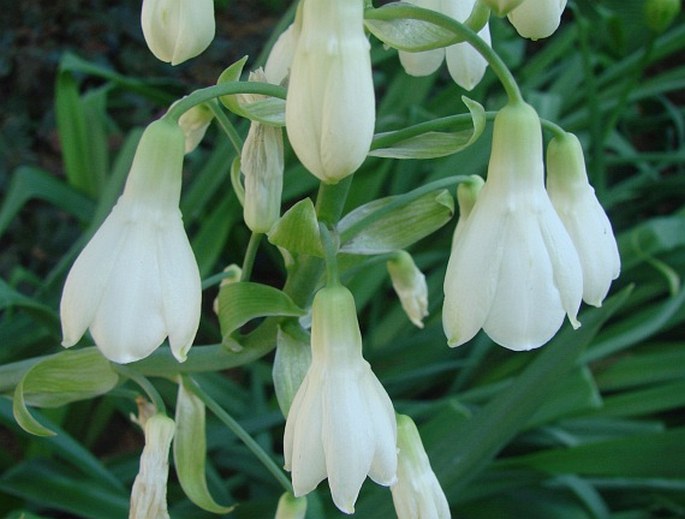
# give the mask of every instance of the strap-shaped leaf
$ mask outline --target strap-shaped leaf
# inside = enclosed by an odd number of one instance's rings
[[[223,514],[231,512],[235,506],[223,506],[215,502],[209,491],[205,473],[206,457],[205,404],[181,382],[179,386],[175,413],[176,432],[173,444],[173,453],[176,472],[183,491],[194,504],[212,513]]]
[[[297,306],[287,294],[273,287],[253,282],[238,282],[224,285],[220,289],[218,299],[218,312],[224,344],[232,344],[236,342],[229,336],[252,319],[268,316],[300,316],[305,314],[304,310]]]
[[[50,436],[56,434],[38,422],[27,409],[27,404],[45,407],[57,407],[75,401],[94,397],[106,393],[118,383],[118,377],[111,364],[95,347],[79,350],[62,352],[42,360],[27,371],[15,389],[13,403],[13,413],[18,424],[29,433],[41,436]]]
[[[471,116],[471,122],[466,118],[462,121],[455,122],[455,128],[465,127],[452,132],[424,131],[422,124],[396,131],[382,133],[375,136],[369,156],[402,159],[426,159],[442,157],[456,153],[470,146],[479,138],[485,127],[486,118],[484,108],[477,102],[463,96],[462,99],[468,108]]]
[[[344,217],[339,224],[340,235],[346,238],[341,247],[341,252],[356,254],[371,255],[389,252],[405,248],[438,229],[450,220],[454,213],[454,199],[446,189],[428,193],[407,203],[402,203],[405,195],[393,196],[377,200],[361,206]],[[347,238],[345,233],[353,235]],[[369,224],[361,225],[363,221]]]
[[[323,250],[320,238],[318,222],[314,206],[311,199],[307,198],[292,206],[279,220],[270,231],[268,235],[269,242],[277,246],[284,248],[293,254],[297,253],[323,257]]]

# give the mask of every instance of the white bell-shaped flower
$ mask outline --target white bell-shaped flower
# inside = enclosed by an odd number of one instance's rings
[[[481,80],[487,67],[487,61],[474,49],[467,43],[460,43],[443,48],[413,53],[403,51],[399,51],[400,62],[407,73],[413,76],[425,76],[431,74],[437,70],[445,57],[450,76],[458,85],[467,90],[472,90]],[[461,22],[465,21],[469,16],[475,4],[475,0],[409,0],[418,7],[434,10]],[[477,34],[490,45],[490,36],[489,25],[487,24]]]
[[[559,25],[567,0],[526,0],[508,14],[508,18],[519,34],[521,36],[532,40],[536,40],[548,37],[555,32]]]
[[[588,181],[582,147],[576,136],[567,132],[564,136],[556,136],[549,144],[547,150],[547,190],[555,208],[571,237],[579,256],[583,274],[583,300],[587,303],[599,307],[609,290],[612,280],[616,279],[620,272],[620,257],[611,224]]]
[[[70,347],[76,344],[88,327],[97,346],[108,359],[121,364],[142,359],[154,351],[168,335],[172,352],[179,361],[184,361],[199,326],[201,299],[201,283],[197,264],[184,229],[179,207],[184,143],[184,134],[175,122],[162,119],[151,123],[141,137],[123,193],[109,215],[76,260],[67,277],[60,306],[64,347]]]
[[[522,102],[508,105],[499,112],[495,120],[491,155],[487,179],[452,248],[444,285],[443,325],[450,346],[458,346],[469,340],[482,328],[496,343],[513,350],[527,350],[541,346],[557,332],[566,314],[574,327],[580,326],[576,318],[582,295],[582,273],[579,259],[572,241],[557,214],[545,190],[541,126],[536,110]]]
[[[313,304],[311,340],[312,348],[312,363],[294,399],[286,420],[284,440],[285,469],[291,471],[295,496],[302,496],[313,490],[323,479],[328,478],[334,503],[343,512],[352,513],[360,488],[367,475],[378,484],[389,486],[395,482],[397,465],[396,440],[396,423],[392,404],[386,392],[362,356],[362,341],[352,294],[341,285],[322,288],[316,295]]]
[[[393,502],[398,519],[449,519],[451,515],[446,497],[432,469],[415,424],[407,415],[397,415],[398,442],[398,458],[397,481],[391,488]]]
[[[144,37],[151,52],[160,60],[175,65],[179,64],[198,55],[208,47],[215,35],[214,0],[142,0],[141,23]]]
[[[140,468],[133,485],[130,504],[129,519],[169,519],[166,497],[168,473],[168,461],[170,445],[175,432],[175,424],[173,420],[161,414],[155,414],[146,420],[143,426],[145,434],[145,445],[140,460]]]
[[[290,72],[285,114],[287,134],[295,153],[307,169],[325,183],[334,184],[356,171],[368,154],[373,136],[375,123],[375,99],[369,50],[370,46],[363,30],[363,0],[304,0],[301,9],[301,27]]]

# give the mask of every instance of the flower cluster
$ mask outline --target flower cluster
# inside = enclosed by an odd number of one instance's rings
[[[528,350],[545,344],[558,330],[566,314],[574,328],[579,326],[576,316],[583,296],[590,304],[600,305],[619,269],[619,258],[611,227],[587,180],[580,146],[574,138],[567,136],[550,143],[548,187],[545,191],[541,125],[536,110],[522,102],[508,104],[496,117],[487,180],[472,206],[463,210],[456,230],[444,285],[443,324],[450,346],[458,346],[469,340],[482,328],[496,343],[513,350]]]
[[[557,129],[547,151],[546,186],[541,123],[536,111],[520,99],[512,99],[496,116],[486,182],[474,175],[459,186],[457,196],[460,211],[444,283],[443,327],[450,346],[462,345],[483,329],[496,343],[514,351],[540,347],[557,333],[566,317],[575,328],[581,300],[599,307],[620,270],[620,258],[609,220],[590,187],[579,139]],[[197,147],[215,116],[225,122],[212,104],[197,104],[175,120],[167,116],[149,125],[140,140],[122,196],[72,267],[65,284],[60,310],[65,348],[75,345],[88,330],[104,355],[113,362],[126,363],[146,358],[168,337],[172,354],[183,362],[199,328],[201,297],[200,275],[179,211],[183,156]],[[327,478],[334,504],[345,513],[352,513],[365,477],[390,488],[399,518],[449,518],[448,502],[433,472],[414,423],[407,416],[396,417],[391,400],[362,354],[362,341],[353,294],[339,283],[335,246],[316,236],[303,249],[326,249],[327,284],[316,292],[311,307],[311,358],[296,351],[298,373],[275,383],[292,389],[282,407],[287,415],[284,436],[285,469],[292,472],[293,495],[284,494],[276,516],[302,518],[306,512],[305,496]],[[265,66],[250,74],[251,81],[287,86],[284,117],[288,139],[300,162],[324,184],[335,185],[358,170],[372,146],[376,116],[369,42],[364,31],[363,0],[301,0],[294,23],[279,38]],[[245,182],[243,214],[246,225],[257,236],[279,225],[284,164],[282,119],[275,121],[253,120],[239,157]],[[145,38],[152,52],[161,60],[176,65],[202,52],[215,36],[212,0],[143,0],[141,21]],[[176,428],[173,421],[157,414],[145,424],[146,446],[133,490],[132,517],[167,517],[165,500],[168,449]],[[465,89],[474,89],[485,73],[487,61],[465,42],[443,48],[399,55],[406,72],[419,76],[433,73],[445,59],[452,79]],[[387,270],[408,318],[420,329],[428,312],[428,284],[402,243],[388,250]],[[483,0],[498,16],[506,15],[521,35],[535,40],[550,35],[559,24],[566,0]],[[482,5],[473,0],[408,0],[464,23]],[[269,101],[263,96],[243,94],[235,97],[247,106]],[[277,353],[277,364],[287,365],[287,347]],[[282,250],[287,262],[306,252]],[[490,44],[488,24],[480,28],[479,36]],[[317,228],[315,217],[297,230]],[[287,340],[285,329],[278,328],[278,342]],[[306,338],[306,333],[293,318],[290,322]],[[480,52],[487,56],[490,47],[479,43]]]

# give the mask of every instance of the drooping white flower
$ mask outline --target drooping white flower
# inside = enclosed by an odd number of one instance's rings
[[[415,424],[407,415],[397,415],[398,439],[398,457],[397,482],[391,486],[392,497],[398,519],[449,519],[451,515],[446,497],[432,469]]]
[[[122,364],[142,359],[154,351],[168,335],[172,352],[179,361],[184,361],[197,331],[200,316],[201,290],[199,271],[184,228],[179,208],[184,142],[183,132],[175,122],[163,119],[151,123],[141,137],[123,193],[107,218],[78,257],[67,277],[60,306],[64,347],[75,346],[88,327],[97,346],[108,359]]]
[[[413,53],[403,51],[399,51],[400,60],[406,72],[414,76],[426,76],[436,71],[445,57],[450,75],[458,85],[467,90],[472,90],[481,80],[487,67],[487,62],[480,54],[467,43],[459,43],[445,48]],[[463,22],[468,18],[474,6],[476,0],[409,0],[417,6],[439,12],[458,21]],[[488,23],[477,34],[490,45],[490,35]]]
[[[363,2],[359,0],[304,0],[301,9],[301,28],[291,69],[286,104],[286,127],[288,136],[295,153],[307,169],[324,182],[334,184],[351,174],[361,165],[369,151],[374,132],[375,118],[375,99],[369,50],[370,46],[364,32],[363,19]]]
[[[388,486],[394,483],[397,469],[396,438],[396,425],[392,403],[384,389],[361,354],[362,342],[352,293],[342,286],[323,287],[316,295],[313,304],[312,329],[312,363],[297,393],[287,416],[284,439],[285,469],[291,471],[295,496],[302,496],[313,490],[323,479],[328,478],[334,503],[343,512],[354,513],[354,505],[363,482],[367,475],[378,484]]]
[[[129,519],[169,519],[166,496],[168,473],[168,461],[170,445],[175,432],[175,424],[173,420],[161,414],[155,414],[146,420],[143,425],[145,434],[145,445],[140,460],[140,468],[133,485],[130,504]]]
[[[412,323],[419,328],[424,328],[422,320],[428,315],[428,290],[425,275],[419,270],[410,254],[405,251],[397,251],[392,258],[387,261],[386,265],[391,278],[393,287],[399,298],[402,307]]]
[[[151,52],[160,60],[175,65],[179,64],[198,55],[208,47],[215,35],[214,0],[142,0],[141,23],[144,37]]]
[[[544,172],[540,121],[534,109],[522,102],[506,105],[495,118],[492,148],[487,179],[452,248],[444,285],[443,325],[450,346],[458,346],[469,340],[482,328],[496,343],[513,350],[527,350],[541,346],[557,332],[566,314],[574,327],[579,326],[576,316],[582,295],[582,273],[579,259],[572,241],[553,207],[544,187]]]
[[[509,12],[508,18],[519,34],[520,36],[534,40],[545,38],[554,33],[560,24],[561,16],[568,0],[525,0],[522,4]]]
[[[612,280],[616,279],[620,272],[620,259],[617,245],[610,222],[588,181],[582,147],[576,136],[567,132],[564,136],[556,136],[549,144],[547,150],[547,190],[555,208],[571,237],[579,256],[583,274],[583,300],[587,303],[599,307],[609,290]]]
[[[183,113],[180,117],[178,123],[183,131],[185,139],[185,154],[189,153],[195,150],[204,137],[214,117],[213,111],[204,103],[195,106]]]
[[[245,196],[243,210],[244,221],[252,231],[258,233],[267,233],[280,216],[281,200],[283,184],[284,160],[282,129],[276,126],[272,126],[256,121],[252,121],[241,152],[241,168],[245,181]],[[261,68],[250,74],[249,81],[270,81]]]

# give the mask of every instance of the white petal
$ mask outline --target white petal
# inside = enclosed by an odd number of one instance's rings
[[[571,200],[566,200],[560,196],[553,198],[555,207],[567,230],[579,255],[583,274],[583,300],[589,304],[599,307],[609,290],[612,280],[617,278],[620,272],[620,258],[617,245],[609,219],[594,195],[594,190],[587,184],[584,188],[575,193]],[[550,191],[550,197],[554,192]]]
[[[446,47],[446,60],[449,73],[454,81],[463,88],[470,91],[481,81],[487,67],[487,61],[474,49],[466,42]],[[468,18],[475,2],[471,1],[465,1],[443,0],[443,13],[462,23]],[[491,43],[489,26],[487,23],[477,34],[487,43]]]
[[[552,264],[554,275],[554,282],[560,294],[562,305],[573,327],[577,329],[580,325],[576,317],[581,302],[583,289],[583,276],[579,258],[572,241],[549,201],[545,214],[540,216],[540,224],[542,233]]]
[[[97,345],[105,356],[114,362],[126,363],[142,359],[147,356],[162,343],[166,335],[166,328],[162,313],[160,278],[156,252],[151,245],[155,240],[155,230],[153,226],[139,222],[129,222],[120,254],[114,265],[91,328],[91,332]]]
[[[125,238],[125,229],[122,219],[121,209],[117,205],[112,211],[78,257],[67,276],[60,304],[60,314],[63,336],[63,346],[70,347],[76,344],[91,324],[94,318],[114,264],[121,252],[121,246]]]
[[[433,73],[439,68],[443,61],[445,54],[445,50],[441,48],[439,49],[433,49],[428,51],[416,52],[398,51],[399,61],[407,74],[416,77],[420,77],[427,76]]]
[[[485,184],[470,216],[460,231],[457,242],[453,244],[444,284],[445,300],[443,308],[443,324],[450,347],[459,346],[472,338],[484,324],[490,311],[499,277],[500,266],[505,250],[502,242],[509,219],[506,210],[506,203],[500,200],[498,193],[492,191],[492,185]]]
[[[510,216],[511,220],[508,224],[503,246],[505,251],[503,257],[496,291],[490,312],[483,327],[485,332],[497,343],[505,347],[516,351],[527,350],[538,347],[547,342],[556,332],[563,322],[564,314],[559,295],[553,281],[552,265],[534,215],[527,212],[518,211]]]
[[[369,368],[365,380],[361,385],[366,387],[364,392],[368,400],[369,416],[372,422],[376,442],[374,455],[368,475],[376,483],[385,486],[391,486],[397,479],[397,435],[395,414],[392,402],[380,382]]]
[[[480,82],[484,75],[487,68],[487,62],[478,52],[469,45],[465,43],[460,43],[446,48],[446,59],[448,70],[451,76],[456,83],[463,88],[470,91]],[[487,25],[477,34],[489,44],[490,40],[489,26]]]
[[[353,513],[355,503],[361,487],[370,469],[375,447],[375,440],[370,420],[369,408],[366,403],[366,396],[362,393],[364,386],[360,384],[359,373],[352,369],[330,371],[324,390],[323,441],[330,488],[333,500],[337,507],[344,512]],[[356,368],[363,369],[363,365]]]
[[[519,34],[523,37],[535,40],[548,37],[555,32],[560,23],[561,16],[566,5],[566,0],[525,0],[522,4],[517,7],[508,14],[508,18]]]
[[[171,61],[171,65],[176,65],[196,56],[203,52],[210,45],[215,35],[214,0],[192,0],[192,2],[181,1],[181,18],[177,37]]]
[[[309,371],[313,374],[306,377],[296,397],[288,417],[288,422],[293,423],[291,431],[287,438],[286,443],[292,443],[291,463],[292,469],[292,479],[295,496],[299,497],[312,491],[326,476],[326,464],[322,440],[323,420],[322,382],[318,373]],[[298,397],[302,391],[302,398],[301,403],[297,404]]]
[[[201,309],[201,280],[196,260],[182,224],[180,212],[170,215],[157,235],[157,251],[160,279],[162,309],[172,352],[179,362],[183,362],[196,334],[199,325]]]

